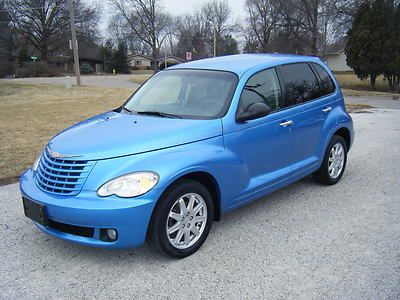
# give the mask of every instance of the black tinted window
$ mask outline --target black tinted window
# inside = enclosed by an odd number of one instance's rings
[[[321,96],[327,95],[333,93],[335,89],[335,86],[332,79],[329,74],[328,74],[324,68],[317,64],[313,63],[313,66],[314,68],[321,80],[320,83],[321,92]]]
[[[284,81],[285,87],[285,102],[286,106],[290,106],[302,103],[319,97],[320,95],[320,90],[318,81],[316,77],[308,64],[304,63],[298,63],[296,64],[292,64],[280,66],[280,70]]]
[[[268,105],[272,111],[282,108],[282,102],[281,91],[277,75],[275,69],[268,69],[255,74],[248,80],[244,89],[241,96],[240,103],[239,112],[243,112],[252,104],[261,102]]]

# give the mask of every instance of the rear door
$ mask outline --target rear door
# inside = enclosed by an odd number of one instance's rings
[[[326,81],[324,87],[315,67],[308,63],[295,63],[280,66],[278,69],[283,82],[283,86],[285,98],[285,107],[289,109],[292,113],[291,119],[293,123],[291,127],[293,138],[291,161],[292,171],[296,173],[312,168],[319,164],[320,158],[318,157],[324,136],[324,123],[336,100],[335,96],[333,95],[334,85],[332,81]]]

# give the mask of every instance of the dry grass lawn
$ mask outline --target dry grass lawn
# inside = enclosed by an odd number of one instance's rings
[[[153,73],[151,74],[138,74],[132,75],[132,79],[131,77],[130,81],[138,84],[142,84],[149,78],[153,75]]]
[[[0,81],[0,184],[4,184],[15,180],[24,169],[31,165],[38,154],[46,144],[49,139],[63,129],[77,122],[99,113],[113,109],[122,104],[132,92],[132,90],[89,87],[77,87],[67,90],[63,86],[18,84]]]
[[[342,73],[338,74],[334,74],[337,79],[341,87],[345,89],[365,91],[371,91],[370,87],[370,83],[369,79],[364,80],[360,80],[355,74],[351,73]],[[389,86],[387,81],[384,80],[383,76],[379,76],[376,81],[376,91],[379,92],[390,92]]]

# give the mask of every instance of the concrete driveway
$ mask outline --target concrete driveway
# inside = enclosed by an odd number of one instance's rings
[[[255,298],[272,299],[400,299],[400,110],[373,110],[372,113],[353,114],[356,131],[356,141],[350,153],[346,173],[339,184],[329,187],[318,185],[310,177],[303,180],[250,205],[236,210],[223,217],[222,221],[214,224],[208,239],[199,252],[183,260],[173,260],[154,252],[146,246],[138,249],[115,251],[108,251],[78,246],[43,234],[24,216],[17,183],[0,188],[0,254],[0,299],[72,299],[118,299],[122,298],[137,299],[210,299],[251,299]]]

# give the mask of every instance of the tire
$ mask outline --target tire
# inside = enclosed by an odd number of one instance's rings
[[[196,252],[202,245],[209,234],[214,216],[213,202],[209,191],[199,182],[185,179],[178,182],[169,188],[158,201],[150,223],[149,242],[151,246],[166,255],[176,258],[184,258]],[[170,235],[166,232],[170,229]]]
[[[344,139],[340,136],[334,135],[331,140],[326,150],[323,161],[319,170],[316,171],[313,175],[314,179],[318,182],[327,185],[333,185],[339,182],[344,173],[347,161],[347,145]]]

